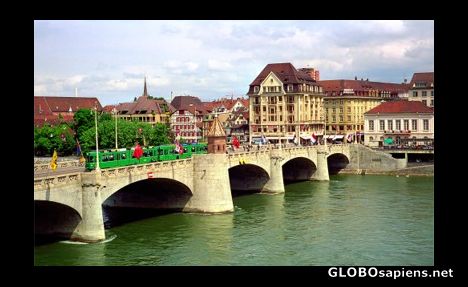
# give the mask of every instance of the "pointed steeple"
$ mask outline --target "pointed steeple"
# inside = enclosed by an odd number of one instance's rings
[[[142,96],[147,97],[148,97],[147,88],[146,81],[146,77],[145,75],[144,84],[144,91]]]

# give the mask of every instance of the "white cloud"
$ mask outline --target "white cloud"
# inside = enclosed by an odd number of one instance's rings
[[[142,94],[143,79],[146,74],[150,95],[169,96],[171,91],[183,91],[187,94],[197,94],[206,99],[212,99],[232,92],[244,94],[252,80],[270,62],[291,62],[298,68],[310,66],[319,70],[322,78],[345,78],[351,75],[383,79],[387,81],[401,81],[399,74],[408,75],[434,66],[434,21],[292,21],[35,21],[34,26],[35,39],[34,50],[35,95],[74,95],[74,88],[78,87],[80,95],[103,97],[105,104],[111,104],[117,99],[125,101]]]

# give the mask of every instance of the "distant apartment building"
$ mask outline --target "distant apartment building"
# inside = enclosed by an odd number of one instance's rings
[[[75,112],[81,109],[93,109],[96,107],[99,112],[103,109],[99,101],[96,97],[61,97],[39,96],[34,96],[34,127],[40,127],[46,124],[54,125],[63,122],[72,123]]]
[[[367,80],[358,80],[357,77],[353,80],[346,80],[342,79],[336,80],[325,80],[317,82],[323,87],[325,95],[324,99],[325,107],[325,116],[327,129],[326,134],[331,137],[333,134],[335,139],[342,140],[348,134],[358,134],[358,141],[363,141],[364,119],[364,113],[379,105],[384,101],[399,100],[400,96],[406,93],[407,89],[405,84],[374,82]]]
[[[401,100],[382,103],[364,114],[365,121],[364,130],[364,144],[373,147],[383,146],[387,143],[393,145],[402,146],[432,145],[434,137],[434,112],[433,108],[428,107],[422,103],[417,101],[407,101]]]
[[[408,98],[409,101],[419,101],[429,107],[434,107],[434,72],[426,72],[422,73],[414,73],[411,81],[409,85]]]
[[[298,70],[290,63],[276,63],[267,65],[253,81],[250,85],[248,93],[249,99],[249,142],[257,141],[263,136],[272,143],[291,141],[295,138],[298,143],[306,144],[310,143],[312,132],[316,135],[322,135],[325,126],[323,106],[323,94],[321,86],[308,73]]]

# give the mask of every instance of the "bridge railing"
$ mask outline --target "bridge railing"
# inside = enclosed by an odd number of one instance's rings
[[[63,168],[76,167],[85,167],[85,162],[81,162],[78,160],[70,160],[66,161],[58,161],[57,164],[57,169]],[[34,172],[41,172],[46,171],[50,169],[50,163],[51,162],[47,163],[34,164]]]
[[[175,167],[183,167],[192,164],[192,158],[183,159],[170,161],[155,162],[144,164],[126,166],[114,168],[102,169],[101,171],[101,175],[108,176],[116,176],[125,174],[129,172],[131,173],[138,172],[147,172],[155,170],[168,168]]]

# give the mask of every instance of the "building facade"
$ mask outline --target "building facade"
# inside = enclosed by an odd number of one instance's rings
[[[35,96],[34,99],[34,127],[40,127],[46,124],[54,125],[63,122],[73,122],[74,114],[80,109],[94,109],[96,106],[99,113],[103,109],[99,101],[96,97],[57,97]]]
[[[206,140],[207,139],[203,136],[204,132],[208,131],[208,126],[205,131],[203,124],[203,115],[207,113],[202,103],[198,97],[190,96],[176,96],[171,103],[171,105],[175,110],[171,115],[170,120],[170,127],[175,137],[182,139],[189,143],[197,142]]]
[[[306,144],[310,143],[312,133],[322,136],[325,125],[323,105],[323,98],[322,87],[308,74],[302,71],[298,71],[291,63],[274,63],[266,66],[250,85],[248,93],[249,99],[249,142],[257,141],[263,136],[272,143],[292,141],[294,139],[302,139],[299,143]]]
[[[419,101],[429,107],[434,107],[434,72],[427,72],[423,73],[414,73],[411,81],[409,86],[408,97],[408,101]]]
[[[419,101],[403,101],[398,101],[386,102],[370,110],[364,114],[365,121],[364,128],[364,144],[371,147],[380,147],[388,145],[400,147],[417,146],[432,146],[434,138],[434,113],[433,108],[428,107]]]
[[[104,111],[111,113],[119,119],[130,121],[135,121],[148,123],[154,125],[158,123],[169,124],[170,113],[174,111],[164,99],[155,99],[150,96],[147,91],[146,79],[145,77],[143,94],[133,102],[121,103],[117,105],[109,105],[104,107]]]
[[[373,82],[366,80],[358,80],[353,80],[329,80],[319,81],[319,84],[323,87],[325,95],[324,101],[325,109],[325,116],[327,128],[326,134],[330,136],[334,135],[336,138],[343,139],[345,135],[352,134],[358,135],[358,141],[363,141],[364,119],[364,113],[379,105],[384,101],[398,100],[401,95],[406,93],[407,85],[403,84]]]

